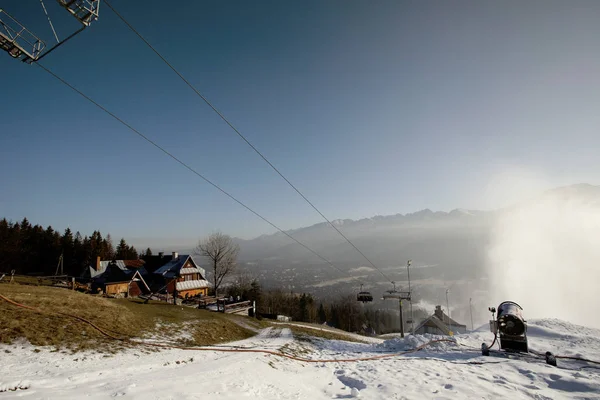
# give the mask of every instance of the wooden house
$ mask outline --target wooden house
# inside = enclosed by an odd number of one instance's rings
[[[123,269],[116,261],[108,264],[102,273],[92,278],[92,293],[96,293],[100,292],[111,297],[136,297],[143,293],[149,293],[150,289],[139,270],[133,270]]]
[[[174,297],[185,298],[197,296],[207,296],[210,283],[205,279],[206,275],[205,270],[199,267],[194,260],[191,255],[183,255],[173,252],[171,259],[153,273],[162,278],[162,283],[167,293]]]
[[[147,281],[148,274],[144,266],[145,262],[139,259],[135,260],[107,260],[103,261],[98,256],[94,264],[86,267],[79,278],[85,281],[89,281],[105,273],[108,267],[115,265],[127,274],[132,274],[137,270]]]

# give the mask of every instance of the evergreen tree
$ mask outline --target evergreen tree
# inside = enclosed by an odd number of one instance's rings
[[[111,236],[109,233],[103,241],[102,246],[102,256],[101,256],[103,260],[111,260],[115,259],[115,251]]]
[[[129,251],[129,247],[123,237],[120,241],[116,248],[116,251],[115,258],[118,259],[122,260],[127,259],[127,255]]]
[[[318,312],[318,319],[320,323],[325,323],[327,320],[325,309],[322,302],[320,304]]]

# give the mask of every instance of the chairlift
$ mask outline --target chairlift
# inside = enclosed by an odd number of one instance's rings
[[[44,0],[40,0],[42,8],[47,18],[57,43],[45,51],[46,43],[28,29],[22,24],[4,10],[0,8],[0,48],[8,53],[11,57],[19,59],[27,64],[31,64],[38,61],[89,26],[92,22],[98,19],[100,0],[57,0],[58,4],[64,8],[78,20],[82,25],[82,27],[62,40],[59,39],[43,1]]]
[[[60,5],[68,11],[81,23],[86,27],[90,25],[94,21],[98,19],[99,13],[99,8],[100,0],[56,0]]]
[[[373,301],[373,297],[371,293],[367,291],[363,291],[362,288],[363,288],[363,284],[361,284],[359,293],[357,295],[357,301],[364,303]]]
[[[404,300],[411,300],[411,295],[410,291],[406,292],[396,290],[396,286],[394,281],[392,281],[393,289],[389,290],[388,289],[384,295],[383,293],[382,299],[385,300],[393,299]]]
[[[0,9],[0,48],[8,53],[11,57],[19,59],[27,63],[37,60],[46,45],[43,41],[30,31],[25,28],[22,24],[2,9]]]

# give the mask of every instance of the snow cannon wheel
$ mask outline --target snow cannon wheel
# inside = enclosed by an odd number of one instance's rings
[[[483,342],[481,346],[482,350],[482,355],[485,356],[489,356],[490,354],[490,348],[484,343]]]
[[[557,367],[557,361],[555,355],[554,355],[550,352],[548,350],[545,354],[546,363],[549,365]]]

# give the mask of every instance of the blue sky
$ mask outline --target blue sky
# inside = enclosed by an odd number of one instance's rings
[[[598,50],[600,3],[593,1],[473,2],[329,1],[183,1],[168,9],[164,1],[131,2],[112,0],[115,7],[206,96],[329,218],[357,218],[416,211],[425,208],[448,211],[454,208],[489,209],[506,205],[538,190],[579,182],[600,183],[600,112],[600,55]],[[162,154],[41,70],[14,60],[2,52],[0,70],[4,80],[0,106],[0,215],[16,221],[26,216],[33,222],[64,229],[67,225],[88,235],[94,229],[127,239],[138,246],[188,244],[215,230],[246,238],[273,232],[272,228]],[[42,61],[47,66],[215,182],[286,230],[321,222],[320,217],[104,6],[99,21]],[[38,1],[31,0],[0,1],[0,6],[51,44],[52,35]],[[45,2],[61,38],[78,27],[55,2]]]

